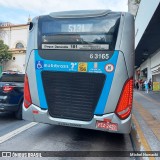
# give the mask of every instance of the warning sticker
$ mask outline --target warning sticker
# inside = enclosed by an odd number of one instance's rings
[[[113,72],[114,70],[114,65],[112,64],[107,64],[105,67],[106,72]]]
[[[78,71],[81,72],[87,72],[87,63],[79,63],[78,66]]]

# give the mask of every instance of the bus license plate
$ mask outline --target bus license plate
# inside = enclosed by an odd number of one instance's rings
[[[99,128],[100,128],[112,131],[117,131],[118,129],[118,124],[114,123],[111,123],[103,121],[97,121],[96,123],[96,127]]]

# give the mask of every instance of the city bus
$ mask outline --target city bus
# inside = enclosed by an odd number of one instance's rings
[[[131,132],[131,117],[132,109],[133,87],[134,59],[134,18],[131,14],[123,12],[114,12],[110,10],[79,10],[77,11],[73,11],[55,12],[37,17],[34,18],[30,24],[29,29],[29,36],[26,56],[24,93],[23,114],[23,119],[38,122],[49,124],[66,126],[90,129],[123,134]]]

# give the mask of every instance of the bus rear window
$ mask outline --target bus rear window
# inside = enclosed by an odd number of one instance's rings
[[[75,19],[75,18],[56,19],[49,16],[43,16],[39,18],[39,30],[38,34],[39,38],[38,39],[39,49],[42,49],[42,45],[45,44],[85,44],[89,45],[100,44],[106,44],[109,46],[108,50],[114,50],[116,42],[118,31],[120,18],[120,14],[111,14],[104,16],[100,17],[88,18],[79,18]]]

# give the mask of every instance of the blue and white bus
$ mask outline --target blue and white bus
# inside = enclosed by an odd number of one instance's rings
[[[83,11],[74,11],[56,12],[34,18],[29,27],[29,36],[26,59],[26,69],[24,95],[23,116],[25,120],[51,124],[91,129],[119,133],[129,133],[131,128],[131,114],[132,108],[133,86],[134,60],[134,19],[132,15],[128,13],[114,12],[107,10],[85,10]]]

